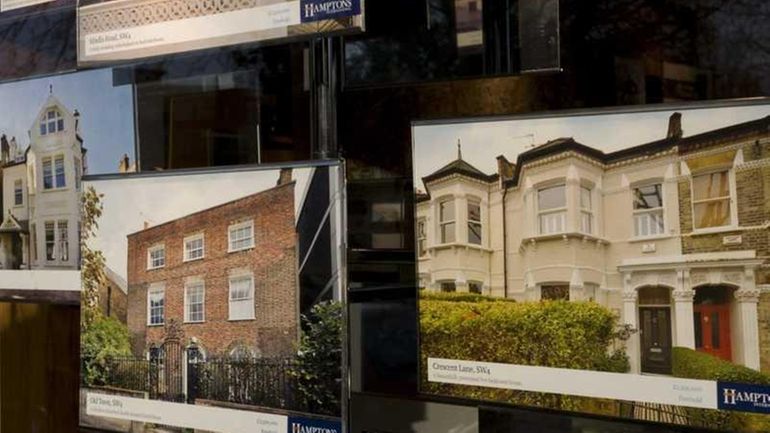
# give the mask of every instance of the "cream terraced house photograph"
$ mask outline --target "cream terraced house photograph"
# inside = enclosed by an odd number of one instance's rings
[[[687,348],[758,371],[770,373],[770,110],[768,106],[756,106],[613,115],[416,126],[414,142],[417,246],[419,287],[426,292],[466,292],[524,302],[556,300],[596,302],[611,311],[632,333],[624,344],[631,373],[672,375],[672,352],[675,347]]]

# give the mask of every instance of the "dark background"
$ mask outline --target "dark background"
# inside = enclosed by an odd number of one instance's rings
[[[366,0],[366,33],[286,44],[240,46],[171,56],[114,68],[115,84],[135,83],[136,102],[136,130],[140,170],[146,170],[298,160],[343,156],[348,164],[348,255],[352,432],[476,431],[505,432],[614,432],[683,431],[683,427],[663,427],[501,407],[485,407],[473,402],[438,401],[420,396],[418,388],[418,343],[413,227],[411,127],[413,121],[485,116],[504,116],[560,110],[769,96],[770,88],[770,3],[765,0],[483,0],[483,45],[462,49],[457,46],[455,5],[453,0]],[[9,80],[56,73],[76,69],[75,9],[63,1],[53,5],[0,15],[0,79]],[[77,376],[77,345],[61,343],[77,331],[77,307],[40,308],[38,321],[28,322],[42,330],[54,323],[69,327],[56,345],[56,354],[41,352],[33,355],[55,360],[56,374]],[[73,405],[69,399],[40,397],[47,409],[29,416],[29,424],[8,430],[18,432],[76,431],[64,413]],[[22,375],[3,376],[2,393],[32,393]],[[398,219],[384,219],[374,212],[377,203],[396,204],[401,211]],[[37,378],[52,374],[49,367],[31,365]],[[26,340],[2,340],[4,354]],[[73,395],[66,380],[51,392]],[[31,421],[34,416],[59,420],[55,422]],[[670,74],[672,65],[685,73]]]

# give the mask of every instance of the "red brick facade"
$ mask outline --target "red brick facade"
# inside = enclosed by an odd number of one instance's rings
[[[133,350],[137,356],[142,356],[149,345],[163,341],[167,326],[174,322],[179,323],[185,345],[195,338],[207,356],[226,356],[235,347],[246,347],[257,355],[265,357],[286,356],[294,351],[298,333],[298,289],[294,200],[295,182],[287,182],[271,189],[202,211],[132,234],[128,236],[128,324],[132,337]],[[229,321],[229,278],[233,271],[253,273],[254,288],[255,320]],[[185,281],[190,278],[199,278],[205,283],[204,319],[203,323],[184,323]],[[165,325],[148,326],[148,287],[155,282],[165,284]],[[228,229],[230,225],[253,220],[254,247],[239,252],[228,252]],[[192,261],[184,261],[184,238],[199,233],[204,234],[204,258]],[[161,243],[165,245],[165,267],[148,271],[148,248]]]

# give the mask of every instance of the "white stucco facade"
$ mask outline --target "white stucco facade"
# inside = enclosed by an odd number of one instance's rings
[[[656,353],[668,358],[674,346],[711,351],[731,361],[758,370],[760,366],[757,306],[760,292],[755,281],[755,271],[765,262],[752,250],[690,254],[683,254],[682,237],[698,233],[681,233],[679,183],[693,179],[686,159],[673,146],[614,159],[565,138],[544,145],[560,150],[533,151],[535,157],[519,158],[520,167],[510,163],[495,176],[482,173],[459,159],[422,179],[424,191],[419,190],[416,211],[419,284],[422,289],[438,291],[472,291],[468,281],[484,282],[480,293],[527,302],[551,299],[598,302],[616,314],[620,322],[636,330],[626,343],[632,372],[670,373],[670,369],[656,367]],[[468,236],[468,197],[481,202],[481,243],[473,245]],[[442,242],[442,220],[439,207],[452,202],[455,210],[454,243]],[[742,163],[739,151],[727,169],[730,174]],[[717,320],[728,321],[708,330],[702,329]],[[734,179],[730,187],[732,200],[736,200]],[[722,310],[710,307],[717,297]],[[723,348],[708,346],[712,340]],[[656,289],[665,296],[654,297]]]
[[[17,269],[56,269],[60,270],[75,269],[79,268],[80,180],[86,167],[81,139],[78,133],[78,115],[71,112],[51,94],[42,106],[29,131],[30,145],[24,152],[12,146],[2,163],[2,189],[3,221],[0,227],[0,268],[8,270]]]

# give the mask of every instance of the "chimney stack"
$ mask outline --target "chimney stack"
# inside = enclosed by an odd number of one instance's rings
[[[681,120],[682,116],[680,112],[675,112],[670,116],[669,121],[668,130],[666,138],[673,138],[678,139],[682,137],[683,135]]]
[[[497,159],[498,174],[503,182],[512,179],[515,168],[515,164],[508,161],[506,157],[500,154],[496,159]]]
[[[288,183],[292,181],[292,168],[282,168],[280,171],[279,177],[277,182],[277,186],[283,185]]]

